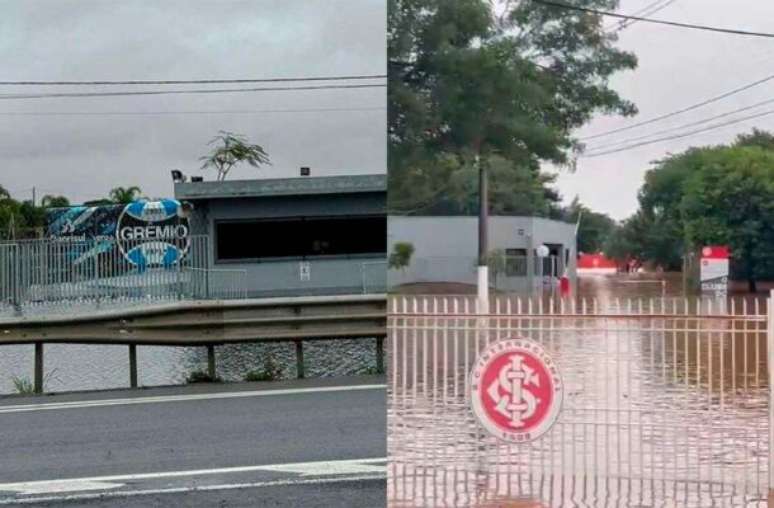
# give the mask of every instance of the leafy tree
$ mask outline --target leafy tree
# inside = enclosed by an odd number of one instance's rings
[[[616,230],[616,223],[612,218],[605,214],[594,212],[580,202],[577,196],[568,207],[564,210],[563,217],[566,221],[577,223],[580,218],[580,225],[578,230],[577,245],[578,252],[590,253],[594,253],[603,251],[605,243],[610,235]]]
[[[540,182],[540,162],[566,163],[573,152],[582,148],[572,137],[572,131],[589,120],[594,112],[630,114],[636,109],[607,86],[607,78],[618,70],[635,68],[634,55],[614,49],[615,36],[604,31],[600,16],[560,9],[532,2],[469,0],[390,0],[388,5],[389,143],[389,198],[391,211],[426,207],[426,199],[452,180],[455,172],[475,173],[480,163],[490,168],[500,164],[495,158],[508,161],[503,177],[514,181],[511,187],[520,191],[525,172],[534,174],[530,183]],[[493,209],[510,209],[514,195],[494,192],[492,198]],[[589,0],[588,7],[615,7],[617,0]],[[460,208],[468,211],[471,192],[448,198],[462,201]],[[467,183],[468,190],[475,189],[468,174],[458,178]],[[534,188],[530,184],[525,195],[529,197]],[[536,208],[546,209],[545,201]]]
[[[638,212],[615,227],[610,233],[605,240],[602,249],[606,256],[619,262],[628,262],[632,260],[639,261],[640,264],[647,259],[646,250],[647,246],[643,238],[647,231],[648,224],[644,219],[642,214]]]
[[[504,249],[494,249],[488,252],[485,260],[489,273],[493,277],[495,289],[498,287],[498,280],[499,276],[505,273],[507,269],[508,260]]]
[[[655,162],[653,168],[646,173],[645,181],[638,196],[640,207],[637,213],[622,223],[605,243],[605,253],[617,259],[634,258],[652,263],[669,270],[681,268],[683,257],[708,244],[729,244],[732,250],[732,277],[747,280],[750,291],[756,291],[758,280],[774,278],[774,260],[767,254],[774,250],[774,181],[774,134],[755,129],[751,133],[738,136],[733,144],[710,147],[695,147]]]
[[[112,203],[121,204],[126,204],[134,202],[141,197],[142,193],[141,189],[136,186],[130,186],[128,187],[116,187],[111,190],[109,194],[109,198]]]
[[[768,150],[774,150],[774,134],[755,128],[753,128],[752,132],[748,134],[742,134],[736,137],[735,146],[756,146]]]
[[[35,206],[30,200],[20,201],[14,199],[4,187],[0,186],[0,239],[13,239],[35,237],[40,235],[45,224],[46,215],[45,208],[51,206],[68,206],[69,202],[64,196],[43,196],[41,206]]]
[[[479,205],[478,186],[478,171],[474,165],[466,164],[458,158],[451,156],[438,157],[434,172],[418,172],[408,175],[404,183],[412,188],[411,193],[393,197],[394,191],[390,187],[391,213],[400,214],[443,215],[471,215],[476,213]],[[504,215],[526,215],[553,216],[559,213],[560,196],[551,186],[554,182],[557,176],[533,171],[523,166],[516,165],[501,156],[494,155],[485,159],[481,163],[487,165],[490,184],[490,209],[493,214]]]
[[[388,264],[390,269],[398,269],[403,271],[407,267],[409,266],[411,258],[415,250],[413,245],[409,242],[399,242],[395,243],[388,259]]]
[[[774,262],[771,255],[774,247],[774,150],[767,150],[758,146],[734,146],[704,150],[701,170],[692,174],[686,182],[684,195],[681,206],[687,241],[695,248],[709,244],[727,244],[731,246],[736,268],[747,281],[751,292],[756,292],[758,279],[774,276]]]
[[[239,163],[246,163],[257,168],[265,164],[271,165],[268,155],[260,145],[250,144],[244,136],[225,131],[219,131],[219,134],[210,141],[208,145],[216,145],[209,154],[200,158],[203,162],[202,169],[215,168],[218,174],[217,181],[223,181],[234,166]]]
[[[68,199],[64,196],[44,195],[41,201],[41,206],[44,208],[58,208],[69,207],[70,203]]]

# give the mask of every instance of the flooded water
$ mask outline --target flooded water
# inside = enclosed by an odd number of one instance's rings
[[[528,300],[499,296],[487,318],[475,317],[472,297],[410,297],[394,299],[389,321],[388,496],[390,506],[632,506],[766,506],[768,448],[768,393],[766,364],[765,303],[761,298],[741,297],[722,302],[682,298],[680,279],[634,276],[582,278],[576,303],[561,305],[544,298]],[[505,443],[483,432],[469,409],[468,374],[478,352],[495,341],[517,335],[540,343],[560,366],[565,389],[562,411],[555,425],[540,439],[527,444]]]
[[[45,390],[50,392],[120,388],[129,387],[129,355],[127,346],[60,344],[45,344]],[[374,372],[376,368],[376,339],[357,340],[325,340],[304,342],[305,373],[307,377],[354,375]],[[207,365],[206,349],[202,347],[180,347],[138,346],[138,381],[141,386],[153,386],[185,383],[186,378],[192,371],[206,371]],[[227,381],[241,381],[249,371],[264,368],[266,355],[271,355],[282,370],[282,378],[294,378],[296,374],[295,345],[291,342],[278,343],[253,343],[216,346],[216,359],[218,375]],[[13,378],[30,380],[33,376],[34,345],[0,346],[0,394],[16,393]]]

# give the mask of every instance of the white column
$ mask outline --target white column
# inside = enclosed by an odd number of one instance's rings
[[[484,314],[489,312],[489,301],[488,272],[488,266],[484,265],[478,265],[478,276],[477,287],[478,307],[479,313]]]

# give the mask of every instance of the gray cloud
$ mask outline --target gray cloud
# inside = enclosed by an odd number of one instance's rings
[[[23,198],[34,185],[43,193],[62,193],[77,201],[103,196],[115,185],[140,185],[148,195],[158,196],[171,194],[169,169],[178,168],[197,175],[200,157],[208,150],[206,144],[219,129],[236,131],[265,146],[274,165],[258,171],[249,167],[235,169],[231,178],[252,178],[296,175],[298,166],[311,165],[315,174],[381,173],[386,167],[386,137],[385,88],[374,89],[244,93],[206,95],[0,100],[0,183]],[[38,1],[0,2],[0,80],[91,80],[248,78],[385,73],[386,0],[206,1]],[[4,116],[3,112],[130,112],[304,109],[321,108],[381,108],[376,110],[280,113],[135,116]],[[2,87],[0,93],[51,91],[51,87]],[[75,91],[70,87],[57,87],[55,91]],[[160,87],[132,87],[134,91]]]

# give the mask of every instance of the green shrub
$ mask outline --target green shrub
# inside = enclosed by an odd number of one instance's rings
[[[215,383],[222,382],[221,378],[217,376],[213,378],[208,372],[202,371],[193,371],[188,375],[186,379],[187,383],[191,384],[198,383]]]
[[[283,369],[275,360],[272,354],[269,353],[265,356],[263,368],[250,371],[245,375],[244,380],[248,382],[271,381],[281,379],[283,373]]]
[[[404,271],[410,264],[411,258],[415,250],[413,244],[406,242],[396,242],[393,247],[393,252],[389,254],[388,263],[390,269],[397,269]]]
[[[27,377],[22,377],[12,376],[12,382],[18,394],[27,395],[35,395],[35,390],[34,383]],[[49,381],[59,379],[55,377],[57,369],[55,368],[44,375],[43,380],[43,390],[45,393],[45,387],[49,385]]]

